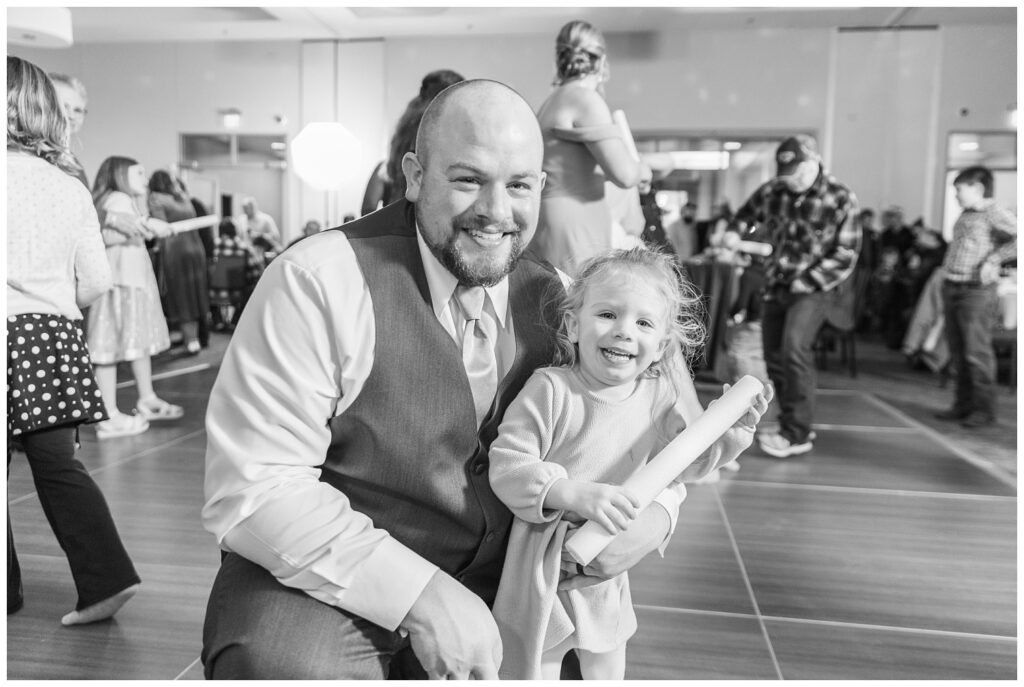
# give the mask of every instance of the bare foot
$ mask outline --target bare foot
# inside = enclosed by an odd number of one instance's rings
[[[135,584],[110,597],[79,611],[73,611],[63,617],[61,621],[64,626],[92,623],[112,617],[137,591],[140,585]]]

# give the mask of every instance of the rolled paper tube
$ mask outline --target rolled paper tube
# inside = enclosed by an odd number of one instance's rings
[[[169,225],[175,235],[202,228],[215,226],[219,220],[218,215],[206,215],[173,222]]]
[[[619,109],[612,112],[612,117],[613,121],[619,128],[624,142],[629,153],[635,160],[639,160],[640,156],[623,110]]]
[[[773,251],[772,245],[767,243],[741,240],[738,243],[736,247],[738,251],[765,257],[769,256]]]
[[[641,469],[625,481],[622,486],[629,488],[639,500],[641,510],[651,504],[656,496],[676,479],[682,471],[692,463],[748,411],[757,395],[763,391],[763,384],[754,377],[748,375],[743,377]],[[588,565],[615,537],[596,522],[588,521],[565,544],[566,549],[580,565]]]

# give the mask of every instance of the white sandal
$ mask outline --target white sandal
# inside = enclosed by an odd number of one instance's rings
[[[97,438],[101,440],[106,439],[138,435],[146,431],[149,427],[148,421],[144,418],[138,415],[131,415],[120,413],[112,418],[97,424],[96,427]]]
[[[184,416],[184,411],[183,407],[171,404],[158,397],[154,396],[149,398],[139,400],[136,407],[137,414],[150,422],[156,421],[175,420],[179,419]]]

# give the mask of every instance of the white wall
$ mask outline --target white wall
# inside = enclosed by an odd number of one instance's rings
[[[969,129],[1006,130],[1006,106],[1016,100],[1016,32],[1014,26],[958,26],[934,32],[882,32],[868,36],[816,29],[674,31],[670,33],[607,34],[611,67],[606,97],[613,108],[623,108],[637,133],[685,132],[782,135],[795,131],[817,132],[832,157],[825,161],[870,207],[899,202],[911,218],[920,214],[936,225],[941,214],[946,135],[949,131]],[[303,123],[331,115],[363,136],[360,180],[332,195],[318,194],[287,174],[282,231],[293,237],[305,219],[323,217],[331,223],[348,213],[357,214],[363,186],[377,160],[383,158],[391,129],[427,71],[444,68],[508,83],[536,107],[547,97],[553,73],[553,40],[559,26],[552,25],[549,32],[535,35],[414,38],[343,42],[237,42],[165,44],[92,44],[54,51],[9,48],[48,70],[66,71],[83,79],[90,91],[89,114],[77,151],[91,176],[105,155],[132,154],[152,170],[176,161],[178,134],[220,131],[216,109],[233,105],[243,111],[245,132],[297,134]],[[287,126],[276,126],[273,115],[287,116]],[[958,116],[961,105],[971,109],[968,117]]]

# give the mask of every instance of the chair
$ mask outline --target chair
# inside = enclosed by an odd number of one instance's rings
[[[220,314],[220,322],[225,323],[231,322],[234,311],[242,303],[248,284],[246,272],[247,268],[247,257],[243,255],[223,255],[216,258],[210,269],[209,278],[209,298],[211,307],[217,307]]]

